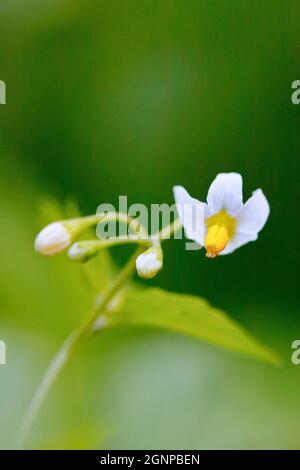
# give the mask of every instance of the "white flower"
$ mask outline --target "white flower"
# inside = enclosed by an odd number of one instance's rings
[[[162,269],[163,265],[163,258],[162,251],[160,246],[153,246],[137,257],[136,262],[136,268],[139,276],[145,279],[149,279],[153,277]]]
[[[241,246],[249,242],[257,239],[258,233],[264,226],[268,218],[270,210],[268,202],[261,189],[255,190],[245,204],[243,204],[242,187],[242,178],[240,174],[236,173],[219,173],[210,186],[207,197],[207,203],[201,202],[191,197],[185,189],[181,186],[175,186],[173,190],[177,209],[179,216],[187,237],[195,241],[201,246],[205,245],[207,257],[213,258],[220,254],[224,255],[232,252]],[[197,226],[195,231],[195,217],[192,216],[195,212],[203,216],[197,218]]]
[[[71,243],[71,234],[63,222],[54,222],[45,227],[37,236],[35,240],[35,249],[42,254],[50,256],[54,255],[62,251],[68,247]]]

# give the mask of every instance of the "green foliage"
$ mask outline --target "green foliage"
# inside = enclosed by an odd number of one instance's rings
[[[147,325],[159,327],[182,333],[229,349],[252,357],[257,359],[279,365],[280,361],[276,354],[261,344],[255,339],[244,329],[227,316],[225,313],[209,305],[209,303],[199,297],[168,292],[158,288],[151,288],[140,292],[132,291],[128,292],[125,296],[122,308],[114,317],[113,322],[138,325]]]

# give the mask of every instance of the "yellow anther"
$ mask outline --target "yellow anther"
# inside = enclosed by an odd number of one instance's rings
[[[229,236],[228,231],[225,226],[219,225],[213,225],[208,229],[205,241],[205,246],[207,251],[206,256],[211,258],[215,258],[226,246],[229,240]]]

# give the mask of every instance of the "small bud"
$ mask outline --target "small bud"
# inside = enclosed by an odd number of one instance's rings
[[[52,223],[46,226],[37,236],[35,242],[35,250],[44,255],[51,256],[61,252],[70,246],[80,234],[94,223],[94,219],[91,217],[84,217],[82,218],[76,218]]]
[[[44,255],[51,256],[56,254],[64,250],[70,245],[71,241],[71,234],[63,222],[55,222],[45,227],[37,236],[35,240],[35,250]]]
[[[80,241],[73,244],[68,251],[68,256],[71,261],[85,262],[99,252],[101,248],[101,243],[100,245],[99,241],[89,240],[91,241]]]
[[[136,262],[136,268],[139,276],[145,279],[149,279],[154,277],[163,267],[163,254],[160,245],[158,245],[150,248],[146,251],[137,257]]]

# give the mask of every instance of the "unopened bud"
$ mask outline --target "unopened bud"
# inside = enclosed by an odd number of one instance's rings
[[[48,225],[37,235],[35,242],[35,250],[44,255],[51,256],[61,252],[70,246],[81,233],[92,224],[93,220],[90,216],[85,218],[76,218],[64,221],[55,222]]]
[[[44,255],[51,256],[56,254],[64,250],[70,245],[71,241],[71,234],[62,222],[55,222],[45,227],[37,236],[35,242],[35,250]]]
[[[136,268],[139,276],[145,279],[149,279],[154,277],[163,267],[163,255],[161,247],[158,245],[150,248],[146,251],[137,257],[136,262]]]
[[[99,252],[101,248],[101,242],[92,240],[87,240],[89,241],[80,241],[73,244],[68,251],[68,256],[70,260],[75,261],[81,262],[85,262]]]

